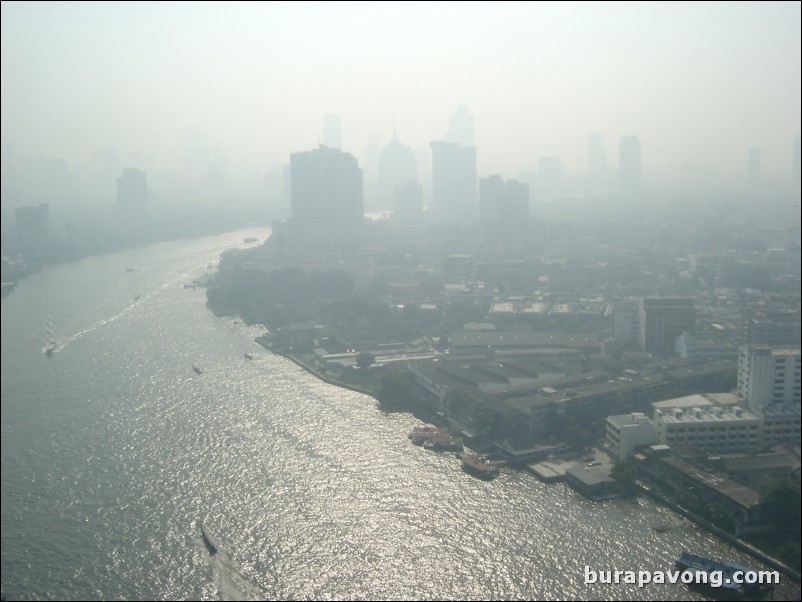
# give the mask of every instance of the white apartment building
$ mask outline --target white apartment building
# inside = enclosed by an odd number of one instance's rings
[[[800,374],[801,364],[799,347],[775,347],[744,345],[739,350],[738,380],[737,391],[740,403],[751,409],[759,409],[767,406],[800,404]]]
[[[652,421],[643,413],[632,413],[628,414],[608,416],[606,423],[606,434],[605,443],[612,457],[617,461],[625,460],[633,456],[635,449],[640,446],[650,445],[654,443],[655,431]]]

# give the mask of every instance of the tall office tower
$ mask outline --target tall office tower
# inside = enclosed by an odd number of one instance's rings
[[[362,171],[358,166],[356,158],[347,153],[321,145],[318,149],[291,154],[291,199],[292,221],[299,223],[349,223],[361,222],[363,218],[363,188]]]
[[[336,114],[325,114],[324,116],[321,140],[321,144],[330,148],[337,149],[342,149],[342,129],[340,115]]]
[[[411,148],[400,143],[394,134],[394,139],[382,149],[378,163],[378,200],[380,209],[387,209],[393,207],[395,191],[396,186],[418,181],[417,161]]]
[[[422,185],[414,181],[407,181],[406,183],[395,186],[394,190],[393,221],[402,226],[412,226],[420,223],[423,215]]]
[[[593,185],[596,186],[602,184],[606,176],[607,168],[606,154],[602,137],[600,133],[596,132],[589,136],[588,141],[588,175]]]
[[[800,145],[800,138],[796,138],[794,141],[792,174],[793,180],[794,191],[799,193],[802,188],[802,153]]]
[[[23,242],[39,242],[49,236],[49,206],[45,202],[37,206],[19,207],[15,208],[15,212],[16,232],[19,239]]]
[[[474,133],[473,118],[464,105],[460,105],[450,120],[449,127],[446,136],[446,141],[469,147],[474,145]]]
[[[366,181],[373,181],[378,179],[378,166],[380,151],[379,136],[377,132],[371,132],[368,136],[367,142],[365,147],[363,163],[364,177]]]
[[[480,180],[480,221],[485,231],[500,234],[507,233],[525,226],[529,215],[529,186],[516,180],[510,180],[504,181],[498,174]]]
[[[645,351],[661,355],[673,355],[675,352],[676,338],[684,332],[695,333],[695,313],[693,300],[689,298],[671,297],[641,298],[640,307],[640,317],[639,340],[641,348]]]
[[[761,175],[761,156],[760,149],[753,148],[749,150],[748,157],[748,166],[747,185],[751,187],[757,186],[759,184]]]
[[[498,214],[504,198],[504,180],[498,175],[493,175],[479,180],[479,216],[481,224],[486,228],[495,226],[498,220]]]
[[[634,136],[622,136],[620,140],[619,157],[619,191],[622,196],[632,197],[638,195],[641,191],[641,147],[639,139]]]
[[[444,141],[431,142],[432,154],[432,212],[435,219],[451,221],[455,220],[460,221],[473,218],[477,215],[477,193],[476,148],[471,146],[467,147]]]
[[[769,406],[794,405],[800,406],[800,347],[778,347],[742,345],[739,351],[738,380],[737,391],[740,402],[753,409],[761,409]]]
[[[127,215],[131,215],[144,216],[147,211],[147,178],[145,172],[135,168],[124,168],[122,176],[117,178],[117,198],[118,206],[123,213]]]

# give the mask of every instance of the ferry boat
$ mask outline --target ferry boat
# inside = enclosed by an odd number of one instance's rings
[[[490,480],[496,477],[499,473],[498,467],[490,463],[485,457],[464,452],[458,455],[461,460],[463,470],[481,479]]]
[[[429,426],[428,425],[421,427],[414,427],[412,431],[408,434],[408,438],[416,445],[422,445],[437,435],[443,435],[448,434],[448,428]]]
[[[423,442],[423,448],[434,451],[462,451],[463,447],[463,442],[462,438],[454,436],[447,432],[445,433],[436,433]]]
[[[747,594],[760,596],[770,590],[772,586],[768,584],[760,584],[736,583],[733,576],[735,572],[748,573],[753,570],[735,563],[722,563],[683,551],[675,564],[678,569],[684,572],[688,571],[705,573],[720,572],[722,579],[720,587],[714,587],[709,583],[694,584],[691,586],[702,590],[718,598],[738,600],[743,599]]]

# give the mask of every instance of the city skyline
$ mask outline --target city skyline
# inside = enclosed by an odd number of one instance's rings
[[[615,170],[619,137],[633,134],[641,140],[643,177],[689,163],[745,179],[744,157],[750,148],[761,149],[761,175],[790,174],[800,124],[800,11],[798,3],[673,5],[567,4],[475,4],[455,10],[449,5],[350,4],[314,5],[274,4],[27,4],[3,3],[2,103],[4,155],[59,157],[78,167],[106,148],[118,149],[125,165],[145,169],[179,169],[182,164],[182,134],[190,127],[202,132],[214,149],[224,149],[230,170],[267,169],[286,164],[291,153],[315,147],[324,136],[322,116],[339,116],[343,149],[365,164],[364,150],[371,134],[377,134],[380,149],[392,140],[394,122],[400,138],[416,152],[449,135],[449,122],[463,105],[471,119],[479,175],[498,173],[509,179],[536,167],[539,157],[556,156],[567,176],[587,174],[587,136],[598,131],[610,168]]]

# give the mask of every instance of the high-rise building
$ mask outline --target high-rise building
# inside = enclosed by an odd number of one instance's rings
[[[340,115],[336,114],[324,114],[321,142],[321,144],[330,148],[338,149],[342,149],[342,129]]]
[[[742,345],[739,352],[738,383],[737,393],[741,403],[753,409],[761,409],[769,406],[800,405],[800,371],[801,367],[799,347],[777,347]]]
[[[422,187],[418,182],[411,181],[394,186],[393,220],[399,225],[408,226],[419,224],[422,220],[423,212]]]
[[[318,149],[291,154],[291,198],[292,220],[297,223],[329,223],[360,222],[363,218],[363,188],[362,171],[358,166],[356,158],[347,153],[321,145]]]
[[[641,193],[641,145],[639,139],[634,136],[622,136],[620,140],[619,157],[619,191],[622,196],[632,197]]]
[[[487,232],[503,233],[524,226],[528,220],[529,212],[529,186],[516,180],[503,180],[498,174],[480,180],[479,205],[480,221]]]
[[[459,221],[475,217],[477,213],[477,186],[476,149],[471,146],[461,146],[455,143],[440,141],[431,142],[432,154],[432,210],[434,219]]]
[[[123,213],[127,215],[145,215],[147,211],[147,177],[144,171],[134,168],[124,168],[123,175],[117,178],[117,198],[118,206]]]
[[[38,242],[48,237],[49,233],[49,206],[45,202],[37,206],[17,207],[14,212],[15,213],[16,231],[18,237],[26,242]]]
[[[641,298],[640,307],[640,317],[639,340],[641,348],[645,351],[661,355],[674,355],[676,340],[683,332],[695,333],[695,313],[693,300],[689,298],[671,297]]]
[[[464,105],[460,105],[450,120],[449,127],[446,136],[446,141],[458,144],[467,147],[474,146],[474,133],[473,118]]]
[[[379,200],[379,209],[386,209],[392,207],[394,202],[395,188],[408,182],[418,182],[417,162],[411,148],[400,143],[395,136],[393,140],[383,148],[379,157],[378,166]]]

